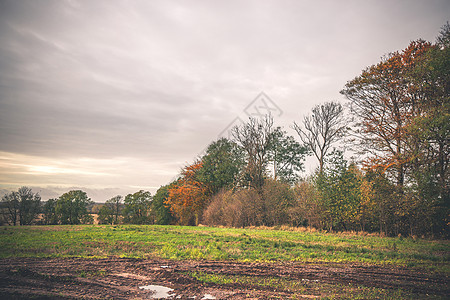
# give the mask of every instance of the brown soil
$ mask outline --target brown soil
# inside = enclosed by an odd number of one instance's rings
[[[200,272],[213,274],[244,275],[258,278],[271,277],[298,281],[304,283],[306,289],[295,297],[308,299],[327,295],[325,290],[316,288],[321,284],[328,286],[361,286],[388,289],[401,289],[406,292],[416,294],[420,299],[429,295],[439,298],[450,298],[450,281],[446,275],[397,267],[388,267],[342,264],[324,264],[280,263],[276,264],[205,261],[200,262],[188,261],[143,260],[119,258],[95,259],[16,259],[0,259],[0,299],[149,299],[152,293],[138,287],[148,285],[162,285],[173,289],[176,296],[171,299],[200,299],[207,293],[219,299],[285,299],[294,296],[293,291],[241,284],[229,284],[221,285],[200,282],[188,275],[189,272]]]

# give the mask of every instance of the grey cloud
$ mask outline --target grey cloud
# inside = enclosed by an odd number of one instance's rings
[[[180,165],[190,160],[220,133],[247,105],[261,91],[268,93],[285,111],[280,122],[285,125],[307,113],[314,104],[339,97],[339,90],[365,67],[378,61],[383,54],[406,47],[410,40],[421,38],[432,40],[446,20],[450,5],[447,1],[434,1],[432,5],[425,1],[305,1],[93,1],[4,1],[0,5],[0,151],[61,159],[79,157],[105,158],[132,157],[156,167],[155,174],[177,173]],[[124,177],[133,178],[142,185],[144,180],[133,174],[140,173],[124,165],[121,171]],[[147,181],[153,186],[167,183],[146,171]],[[50,173],[48,179],[60,184],[77,185],[65,176],[55,180]]]

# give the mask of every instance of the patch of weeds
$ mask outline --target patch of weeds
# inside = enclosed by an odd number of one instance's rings
[[[269,276],[228,275],[214,273],[198,272],[186,272],[187,275],[203,283],[212,283],[218,285],[239,286],[257,289],[265,289],[271,292],[288,292],[293,294],[292,299],[303,299],[306,294],[309,297],[320,297],[320,299],[406,299],[415,299],[430,298],[426,295],[414,294],[398,289],[386,289],[373,287],[355,286],[350,284],[346,285],[338,283],[333,284],[324,282],[317,280],[311,280],[307,279],[295,280],[281,277]]]
[[[258,276],[236,275],[225,275],[202,272],[190,272],[186,274],[194,278],[199,281],[207,283],[213,283],[219,285],[237,285],[254,287],[263,288],[269,288],[270,290],[285,291],[305,291],[305,282],[301,281],[288,279],[287,278],[268,276]]]
[[[323,289],[326,291],[326,295],[320,299],[383,299],[387,300],[408,299],[430,299],[430,295],[414,294],[404,291],[401,289],[386,289],[373,287],[357,286],[350,285],[336,284],[330,289]],[[431,299],[437,299],[432,297]]]
[[[83,278],[91,278],[102,277],[106,276],[107,273],[106,270],[83,270],[79,272],[78,277]]]

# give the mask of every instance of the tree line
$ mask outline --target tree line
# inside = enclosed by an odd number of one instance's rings
[[[141,190],[133,194],[129,194],[124,199],[120,195],[113,197],[102,204],[96,204],[88,197],[87,193],[81,190],[73,190],[63,194],[58,198],[53,198],[42,202],[39,193],[33,193],[32,189],[24,186],[15,191],[5,194],[2,198],[0,205],[0,224],[21,225],[66,225],[89,224],[94,223],[94,215],[98,214],[98,222],[101,224],[117,224],[121,223],[136,224],[154,224],[152,212],[152,197],[150,192]]]
[[[182,170],[180,178],[157,192],[176,223],[194,226],[200,222],[211,225],[246,226],[302,225],[328,230],[353,230],[376,231],[389,235],[430,235],[449,236],[449,141],[450,133],[449,74],[450,66],[449,47],[450,25],[446,23],[434,44],[423,40],[412,41],[407,48],[385,55],[379,63],[368,67],[357,77],[347,82],[341,93],[349,100],[344,106],[337,102],[328,102],[315,106],[310,114],[291,127],[297,132],[297,138],[289,135],[282,128],[274,126],[272,117],[250,118],[248,122],[232,128],[232,138],[215,141],[208,148],[205,155]],[[319,166],[313,175],[299,179],[298,172],[303,170],[304,157],[312,154],[317,160]],[[358,158],[350,161],[345,159],[344,146],[354,149]]]
[[[231,139],[222,138],[211,143],[203,156],[183,168],[178,179],[158,189],[154,196],[145,191],[109,199],[99,210],[99,223],[166,224],[228,226],[236,227],[289,225],[294,226],[308,226],[324,230],[348,230],[378,232],[388,235],[428,235],[448,237],[450,205],[448,165],[450,132],[449,75],[450,66],[449,47],[450,25],[446,23],[434,44],[423,40],[412,41],[404,50],[391,53],[383,57],[380,62],[364,69],[360,75],[347,83],[341,92],[348,101],[343,104],[331,101],[317,105],[301,121],[291,124],[297,136],[291,136],[283,128],[275,126],[271,115],[260,118],[249,118],[248,122],[234,127],[231,131]],[[87,206],[90,200],[82,191],[72,191],[56,199],[47,201],[42,207],[46,224],[61,224],[89,222],[84,210],[75,209],[78,204]],[[36,195],[17,201],[24,192],[20,190],[3,196],[4,210],[21,212],[12,224],[18,220],[25,225],[30,221],[30,210],[19,208],[21,204],[32,206],[40,198]],[[307,155],[317,158],[318,168],[307,177],[300,177]],[[347,160],[344,148],[352,148],[357,155],[355,159]],[[85,200],[75,201],[75,194]]]
[[[44,224],[88,224],[93,222],[93,218],[89,213],[88,206],[93,204],[93,201],[88,197],[86,193],[80,190],[74,190],[63,194],[57,199],[50,199],[44,202],[41,201],[41,196],[37,193],[33,193],[31,188],[24,186],[15,191],[5,194],[2,198],[0,209],[1,224],[21,225]]]

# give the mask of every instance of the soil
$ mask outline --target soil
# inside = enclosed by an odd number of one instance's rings
[[[188,275],[189,272],[201,272],[213,274],[242,275],[261,278],[268,277],[281,278],[303,282],[307,292],[303,294],[296,293],[297,298],[311,299],[326,295],[317,285],[321,283],[330,285],[347,286],[361,286],[388,289],[401,289],[422,298],[431,295],[440,298],[450,298],[450,282],[447,275],[399,267],[375,266],[346,264],[264,263],[248,263],[205,261],[170,261],[158,259],[151,260],[147,259],[110,258],[102,259],[60,258],[45,259],[33,258],[0,259],[0,299],[148,299],[152,297],[152,292],[138,287],[149,285],[160,285],[174,289],[172,299],[201,299],[206,295],[221,299],[283,299],[290,298],[295,294],[288,290],[242,284],[223,284],[203,283]],[[308,283],[317,283],[315,288],[308,289]]]

